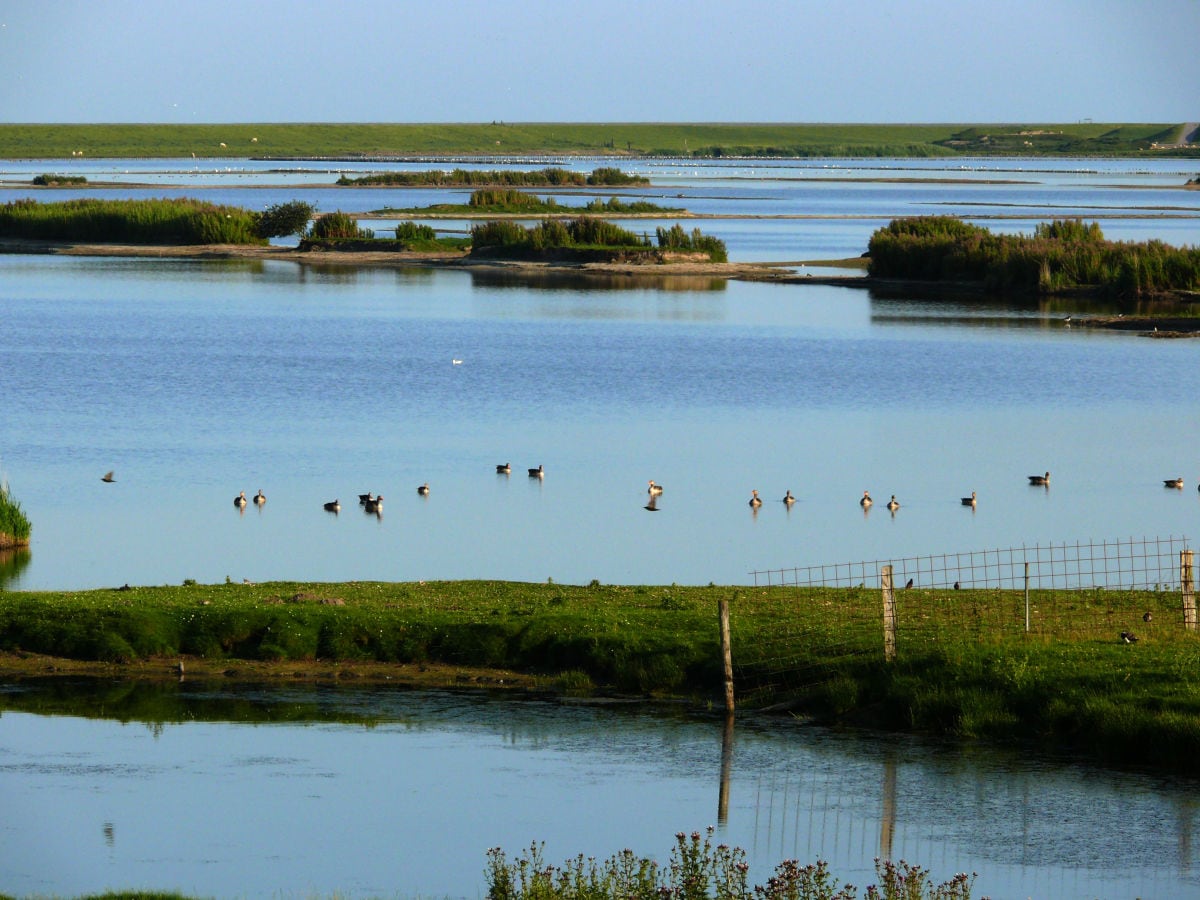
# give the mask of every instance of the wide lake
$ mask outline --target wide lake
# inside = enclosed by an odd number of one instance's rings
[[[211,261],[0,255],[0,378],[8,399],[0,433],[0,471],[34,524],[31,550],[0,565],[0,587],[34,590],[218,581],[493,578],[561,582],[748,584],[757,570],[1115,538],[1196,536],[1200,519],[1200,341],[1158,339],[1079,326],[1097,307],[932,296],[886,297],[859,288],[676,278],[587,282],[567,275],[536,280],[480,272]],[[54,715],[13,700],[0,717],[0,892],[70,893],[137,884],[216,894],[478,896],[487,847],[518,851],[544,838],[549,861],[630,848],[665,859],[674,833],[715,825],[722,756],[721,724],[649,712],[367,692],[328,700],[355,713],[282,715],[326,701],[284,693],[252,698],[257,718],[209,708],[229,701],[182,685],[177,717],[127,713]],[[938,879],[977,869],[977,892],[997,897],[1181,896],[1196,893],[1195,786],[1030,759],[754,722],[739,725],[723,839],[747,848],[759,880],[783,857],[828,858],[841,878],[869,884],[872,857],[885,851],[931,867]],[[621,192],[714,217],[685,222],[726,240],[732,260],[806,262],[861,255],[872,231],[896,215],[951,213],[1009,232],[1068,215],[1095,218],[1108,237],[1200,245],[1200,192],[1180,189],[1198,167],[1186,161],[829,160],[782,163],[635,161],[653,185]],[[0,200],[191,195],[258,209],[294,198],[353,213],[380,230],[399,219],[381,209],[455,200],[454,192],[335,188],[333,180],[382,166],[244,161],[0,161]],[[105,187],[33,191],[29,178],[65,168]],[[381,515],[363,514],[356,495],[370,491],[387,498]],[[263,489],[267,504],[238,511],[233,496]],[[666,485],[655,514],[644,509],[649,478]],[[1052,488],[1030,488],[1025,476],[1049,470]],[[865,515],[857,501],[867,489],[879,502]],[[480,164],[539,168],[545,160]],[[767,500],[756,512],[746,504],[753,489]],[[603,160],[566,162],[588,172]],[[591,199],[560,191],[562,204]]]

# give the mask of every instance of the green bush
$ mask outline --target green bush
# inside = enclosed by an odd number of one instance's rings
[[[259,216],[257,232],[262,238],[283,237],[294,234],[303,234],[316,210],[312,205],[302,201],[291,201],[286,203],[270,206]]]
[[[617,186],[638,184],[645,185],[650,183],[649,179],[643,176],[627,174],[615,167],[598,167],[587,177],[586,181],[589,186]]]
[[[431,226],[410,221],[398,223],[395,230],[396,239],[408,243],[437,240],[435,231]]]
[[[79,175],[72,175],[48,174],[36,175],[32,180],[32,184],[38,186],[82,185],[87,183],[87,177]]]
[[[365,240],[373,238],[373,232],[368,229],[360,228],[354,218],[345,212],[339,210],[334,212],[322,215],[315,219],[309,229],[308,237],[317,240]]]

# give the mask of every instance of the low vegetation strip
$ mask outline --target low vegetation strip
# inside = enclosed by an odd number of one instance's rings
[[[1106,241],[1097,223],[1086,224],[1079,220],[1059,220],[1037,225],[1033,235],[1001,235],[952,217],[918,217],[895,220],[872,235],[868,248],[870,276],[882,278],[978,283],[988,291],[1050,294],[1085,291],[1117,297],[1132,297],[1200,289],[1200,247],[1176,248],[1154,239],[1143,243]]]
[[[615,167],[598,167],[589,175],[561,168],[549,167],[536,170],[472,170],[457,168],[452,170],[400,171],[377,173],[357,177],[341,176],[336,183],[345,186],[443,187],[569,187],[646,185],[650,183],[648,178],[626,173]]]
[[[657,246],[652,244],[648,235],[638,235],[604,220],[588,216],[582,216],[573,220],[547,219],[529,229],[509,220],[491,221],[475,226],[472,230],[472,255],[480,256],[525,259],[557,257],[564,253],[591,253],[657,260],[668,254],[702,256],[711,262],[728,262],[727,250],[723,242],[696,229],[689,234],[678,223],[668,229],[662,227],[656,228]]]
[[[581,208],[573,206],[561,206],[553,197],[541,198],[536,195],[513,189],[486,188],[473,191],[467,204],[434,204],[423,207],[377,210],[375,215],[393,215],[397,214],[476,217],[493,214],[528,216],[551,214],[577,214]],[[662,207],[645,201],[623,201],[615,197],[605,201],[596,198],[582,207],[588,214],[605,216],[680,213],[683,209]]]
[[[144,124],[0,124],[0,158],[143,157],[176,158],[356,158],[488,156],[520,154],[703,157],[863,157],[1014,155],[1138,155],[1200,156],[1200,145],[1174,146],[1181,123],[1139,124],[1090,123],[954,124],[622,123],[489,123],[470,124],[304,123]]]
[[[331,660],[351,669],[357,662],[488,667],[530,674],[547,689],[691,698],[702,705],[716,702],[722,683],[717,616],[718,600],[730,600],[737,693],[749,708],[779,705],[819,719],[993,741],[1026,741],[1104,761],[1192,769],[1200,745],[1200,635],[1184,628],[1177,595],[1136,591],[1054,591],[1063,608],[1098,611],[1061,636],[968,628],[963,622],[988,615],[1011,616],[1014,597],[974,590],[930,592],[919,640],[901,631],[897,662],[884,663],[879,592],[863,589],[571,585],[476,582],[211,585],[85,591],[0,593],[0,650],[9,654],[5,670],[20,669],[20,653],[129,664],[148,658],[258,661],[288,665],[298,661]],[[1157,623],[1132,644],[1121,640],[1110,622],[1139,621],[1149,610]],[[847,628],[847,622],[873,620],[879,627]]]
[[[23,547],[29,544],[32,528],[31,524],[20,504],[11,494],[7,483],[0,483],[0,550],[7,550],[17,547]]]
[[[265,244],[267,238],[259,234],[260,214],[238,207],[218,205],[189,199],[122,200],[79,199],[45,204],[23,198],[0,205],[0,237],[33,240],[54,240],[144,244]]]

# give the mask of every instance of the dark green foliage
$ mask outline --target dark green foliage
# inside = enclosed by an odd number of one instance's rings
[[[316,240],[368,240],[373,238],[373,233],[368,229],[360,228],[354,218],[348,214],[340,210],[317,217],[313,222],[307,236]]]
[[[31,523],[22,509],[20,504],[10,493],[7,483],[0,482],[0,550],[18,546],[24,546],[28,544],[31,532]]]
[[[613,215],[628,214],[650,214],[681,211],[679,207],[662,207],[646,201],[625,202],[613,197],[606,201],[598,199],[589,202],[585,208],[590,213]]]
[[[712,236],[704,235],[697,227],[690,235],[686,233],[680,224],[676,223],[669,230],[661,227],[656,229],[657,238],[659,247],[668,251],[705,253],[712,262],[726,262],[728,259],[726,246],[721,240]]]
[[[302,201],[291,201],[268,207],[259,217],[257,232],[261,238],[282,237],[294,234],[303,234],[308,225],[316,209],[310,204]]]
[[[145,244],[255,244],[264,242],[257,232],[259,214],[238,207],[222,206],[186,198],[175,199],[127,200],[77,199],[58,203],[43,204],[27,199],[12,201],[0,207],[0,237],[27,239]]]
[[[556,202],[551,198],[544,200],[534,195],[525,193],[514,189],[480,189],[472,192],[468,205],[475,208],[494,208],[518,210],[525,209],[536,209],[540,210],[547,207],[553,208],[557,206]]]
[[[593,170],[591,174],[587,177],[586,182],[589,186],[605,186],[648,185],[651,181],[643,176],[628,174],[615,167],[600,167]]]
[[[1086,224],[1074,219],[1040,224],[1033,235],[999,235],[950,217],[920,217],[896,220],[872,234],[868,249],[871,276],[887,278],[973,282],[995,292],[1051,293],[1085,288],[1124,298],[1174,290],[1200,290],[1200,248],[1174,248],[1158,240],[1140,243],[1106,241],[1096,223]]]
[[[436,240],[436,232],[431,226],[410,221],[398,223],[395,230],[396,239],[409,244],[432,241]]]
[[[47,173],[36,176],[33,178],[31,183],[36,186],[49,186],[82,185],[87,183],[87,177],[80,175],[73,175],[51,174]]]

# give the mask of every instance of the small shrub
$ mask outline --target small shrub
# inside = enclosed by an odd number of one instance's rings
[[[373,238],[373,233],[368,229],[360,228],[354,218],[348,214],[339,210],[316,218],[309,229],[308,237],[318,240],[361,240]]]
[[[312,205],[302,201],[291,201],[269,207],[259,216],[257,232],[261,238],[282,237],[294,234],[303,234],[316,210]]]

